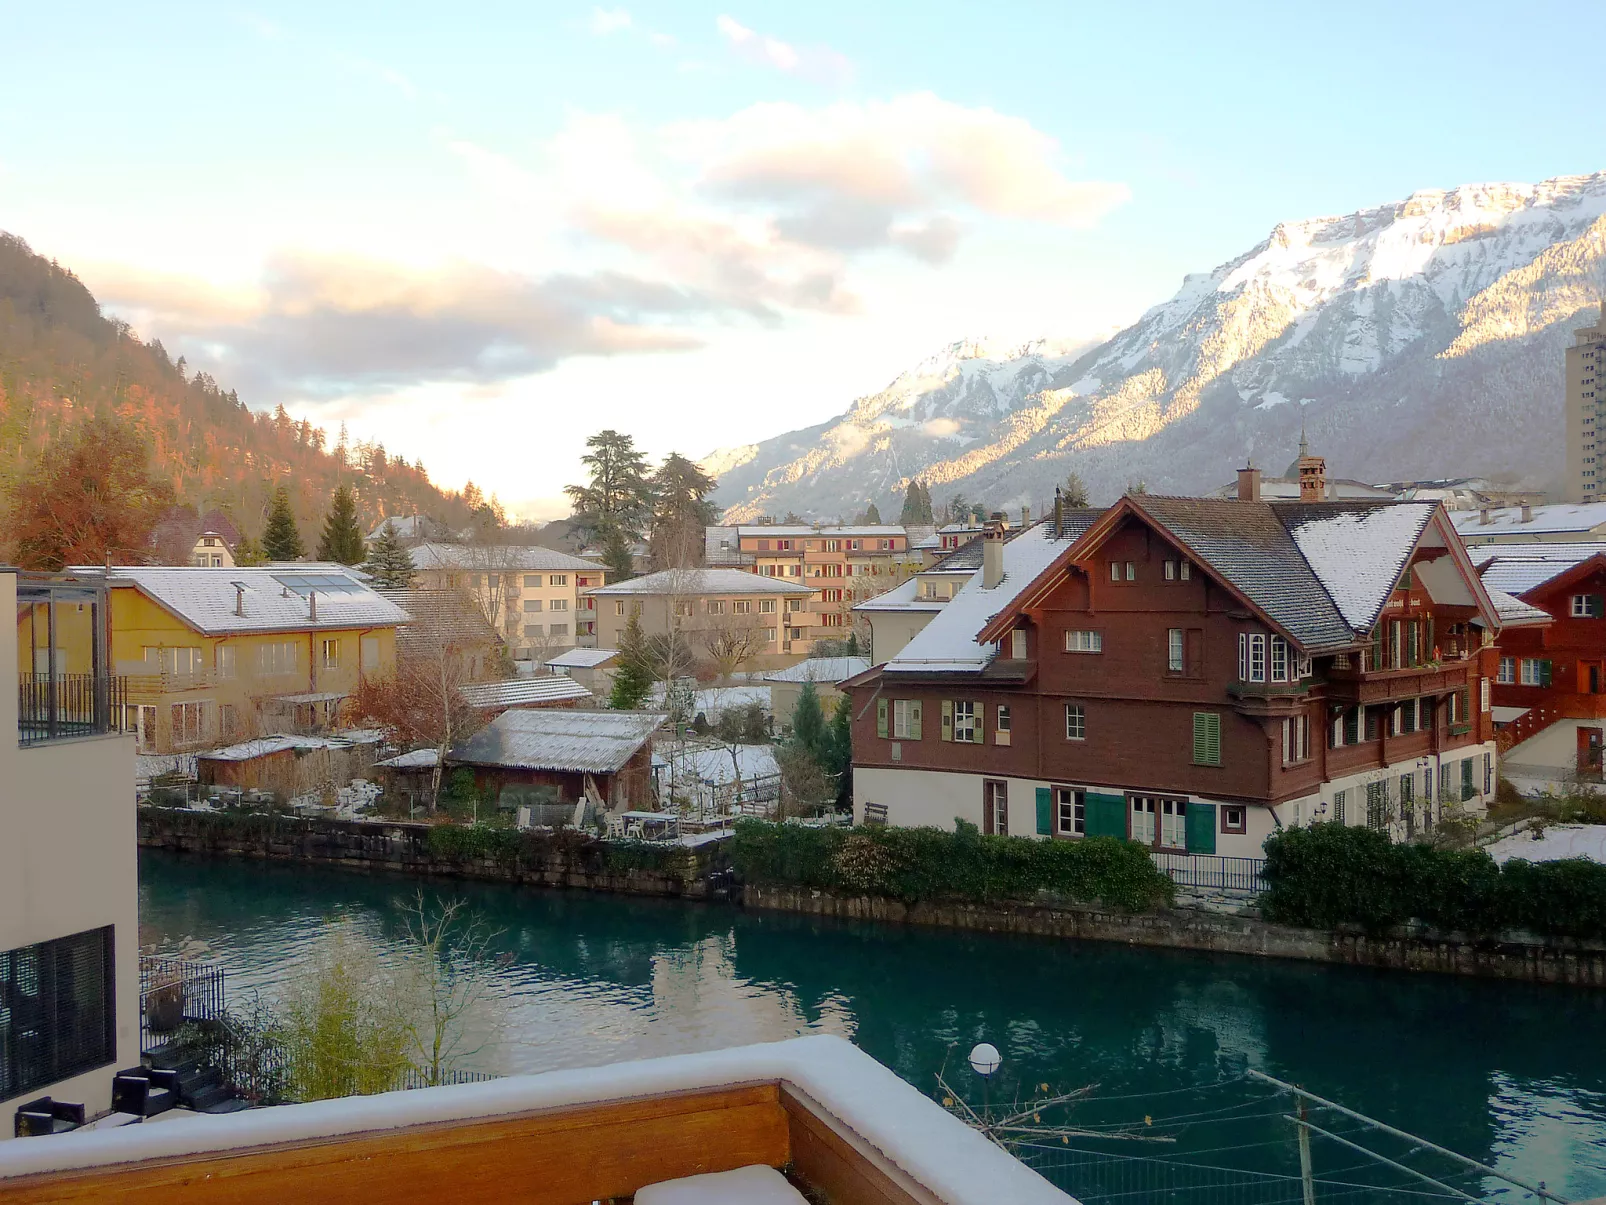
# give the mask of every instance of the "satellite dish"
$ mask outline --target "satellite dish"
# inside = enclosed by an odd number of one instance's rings
[[[1001,1055],[997,1048],[989,1043],[978,1043],[969,1053],[968,1060],[973,1070],[980,1076],[989,1077],[1001,1066]]]

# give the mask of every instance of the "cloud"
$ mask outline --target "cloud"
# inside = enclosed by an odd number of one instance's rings
[[[494,382],[545,371],[566,358],[688,349],[701,343],[683,324],[724,310],[723,303],[673,285],[615,273],[531,278],[462,262],[423,272],[356,257],[298,254],[276,256],[254,287],[229,291],[181,278],[121,273],[96,274],[96,286],[111,307],[138,317],[144,330],[203,349],[190,359],[262,398],[313,397],[400,388],[429,381]]]
[[[604,9],[596,6],[592,11],[588,25],[591,32],[599,36],[606,36],[619,31],[631,28],[634,23],[630,13],[623,9]]]
[[[827,47],[799,48],[777,38],[761,34],[723,13],[715,21],[716,28],[735,52],[748,61],[780,71],[826,83],[842,83],[851,73],[851,65],[845,56]]]

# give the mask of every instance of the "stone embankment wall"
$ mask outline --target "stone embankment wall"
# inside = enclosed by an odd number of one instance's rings
[[[458,829],[446,840],[428,823],[373,820],[347,820],[145,807],[138,812],[138,839],[141,846],[216,857],[245,857],[372,872],[389,872],[692,899],[708,898],[710,874],[728,865],[724,842],[711,842],[693,848],[655,843],[606,841],[575,832],[544,833]]]
[[[977,931],[1024,934],[1404,970],[1436,972],[1536,982],[1606,987],[1606,943],[1541,938],[1523,933],[1483,940],[1416,927],[1383,937],[1369,937],[1359,932],[1311,930],[1270,924],[1255,918],[1184,909],[1154,913],[1128,914],[1079,905],[981,904],[958,902],[922,902],[911,905],[880,897],[854,897],[813,890],[748,884],[742,892],[747,907],[841,918],[940,926]]]

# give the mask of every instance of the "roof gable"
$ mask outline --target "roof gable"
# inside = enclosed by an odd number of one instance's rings
[[[1349,627],[1356,632],[1370,632],[1437,508],[1437,503],[1312,502],[1271,504],[1299,551]]]

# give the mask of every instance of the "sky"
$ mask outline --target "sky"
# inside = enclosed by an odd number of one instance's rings
[[[35,3],[0,0],[0,226],[75,270],[108,309],[262,409],[276,406],[423,463],[447,489],[471,479],[526,518],[556,518],[588,434],[607,426],[630,432],[648,455],[701,455],[823,421],[957,339],[1088,338],[1123,326],[1176,291],[1185,272],[1207,271],[1262,241],[1278,222],[1346,212],[1468,182],[1530,181],[1606,169],[1606,79],[1594,66],[1606,29],[1606,6],[1457,4],[857,3],[494,4]]]

